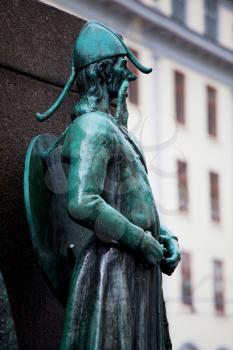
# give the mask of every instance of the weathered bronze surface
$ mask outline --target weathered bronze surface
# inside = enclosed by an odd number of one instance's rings
[[[75,44],[70,76],[64,89],[56,102],[44,114],[37,114],[37,118],[42,121],[51,116],[62,102],[75,80],[79,93],[79,99],[73,110],[71,123],[59,138],[49,134],[40,135],[33,139],[27,152],[24,183],[25,187],[25,201],[33,244],[46,277],[61,303],[66,306],[65,324],[60,350],[102,350],[113,349],[132,350],[171,349],[171,345],[162,290],[162,272],[171,275],[180,260],[177,238],[160,225],[159,219],[148,178],[145,160],[140,146],[127,129],[128,114],[126,101],[128,84],[137,77],[127,68],[127,58],[144,73],[150,73],[151,69],[141,65],[126,46],[120,36],[97,22],[91,21],[84,26]]]
[[[0,349],[3,350],[17,350],[18,348],[17,343],[17,339],[15,329],[14,321],[12,317],[10,305],[9,303],[7,291],[5,285],[2,274],[0,271]]]

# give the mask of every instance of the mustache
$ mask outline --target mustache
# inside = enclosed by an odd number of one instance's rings
[[[137,80],[137,78],[136,74],[132,73],[134,72],[128,71],[130,72],[126,75],[126,79],[129,81],[133,81]]]

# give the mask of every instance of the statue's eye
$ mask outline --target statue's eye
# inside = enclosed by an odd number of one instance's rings
[[[125,68],[127,67],[127,60],[125,59],[123,59],[121,63],[121,66]]]

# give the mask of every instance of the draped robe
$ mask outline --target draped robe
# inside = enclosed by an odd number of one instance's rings
[[[75,119],[67,132],[62,149],[62,156],[64,167],[68,182],[68,195],[67,208],[71,217],[80,224],[93,232],[93,238],[79,256],[76,262],[71,282],[70,287],[63,334],[60,350],[169,350],[171,346],[165,308],[162,291],[162,277],[160,264],[151,265],[146,260],[140,249],[142,235],[145,230],[150,231],[154,238],[158,240],[160,233],[160,226],[159,219],[149,182],[144,158],[139,147],[124,128],[119,126],[110,115],[100,112],[94,112],[85,114]]]

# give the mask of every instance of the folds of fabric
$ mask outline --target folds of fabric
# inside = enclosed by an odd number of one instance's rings
[[[96,240],[86,251],[77,263],[70,288],[69,302],[67,306],[64,331],[60,350],[164,350],[164,326],[165,318],[161,287],[161,274],[159,266],[150,266],[143,259],[136,259],[134,255],[120,246],[109,245]]]

